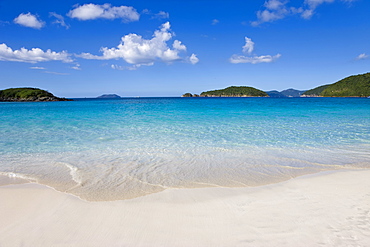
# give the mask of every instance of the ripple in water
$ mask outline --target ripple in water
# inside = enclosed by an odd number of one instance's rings
[[[282,181],[301,175],[327,170],[350,168],[370,168],[370,101],[361,99],[210,99],[136,99],[59,102],[34,104],[30,103],[14,103],[0,104],[1,117],[0,142],[0,174],[46,185],[90,201],[99,201],[129,199],[173,188],[226,187],[258,186]]]

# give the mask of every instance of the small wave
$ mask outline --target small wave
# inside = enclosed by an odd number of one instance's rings
[[[67,163],[62,163],[61,161],[60,164],[61,164],[68,168],[73,181],[77,183],[77,185],[81,185],[82,183],[82,178],[79,171],[79,168]]]
[[[6,176],[10,178],[17,178],[29,181],[30,182],[37,182],[37,179],[34,178],[28,175],[19,173],[11,172],[0,172],[0,175]]]

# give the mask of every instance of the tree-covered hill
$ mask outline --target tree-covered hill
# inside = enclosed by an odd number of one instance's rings
[[[324,90],[329,86],[331,85],[329,84],[325,85],[323,85],[310,90],[306,91],[301,95],[304,96],[311,96],[315,97],[320,96],[320,95],[322,92]]]
[[[28,102],[39,101],[70,101],[69,99],[61,98],[55,96],[51,93],[37,88],[8,88],[10,89],[0,90],[0,101],[7,101],[11,102],[16,101]]]
[[[240,86],[232,86],[224,89],[208,91],[204,92],[201,93],[200,96],[205,97],[268,97],[267,93],[252,87]]]
[[[366,73],[366,74],[357,75],[348,77],[341,80],[329,86],[324,90],[322,92],[319,96],[330,97],[366,97],[370,96],[370,73]]]
[[[334,97],[370,97],[370,73],[366,73],[364,74],[356,75],[347,77],[335,83],[318,87],[307,91],[303,93],[303,96],[311,96]]]

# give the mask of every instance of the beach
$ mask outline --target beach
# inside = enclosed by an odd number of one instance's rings
[[[31,183],[0,186],[0,197],[3,203],[0,204],[0,246],[370,246],[370,170],[364,169],[329,171],[303,176],[279,183],[256,187],[228,188],[171,189],[128,200],[100,202],[90,202],[82,200],[77,197],[42,185]]]
[[[30,103],[1,103],[0,155],[0,247],[37,246],[92,246],[165,247],[292,246],[370,246],[370,103],[367,99],[309,98],[193,98],[125,98],[115,100],[81,99],[73,101],[34,104]]]
[[[0,247],[370,247],[370,14],[370,1],[340,0],[164,1],[47,1],[0,1]]]

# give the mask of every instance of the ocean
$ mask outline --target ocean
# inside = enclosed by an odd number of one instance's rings
[[[27,181],[46,185],[89,201],[108,201],[134,198],[173,188],[230,187],[259,186],[283,181],[302,175],[320,172],[325,170],[370,168],[370,99],[362,98],[123,98],[119,99],[79,99],[69,102],[28,102],[0,103],[0,175],[14,179],[21,178]]]

